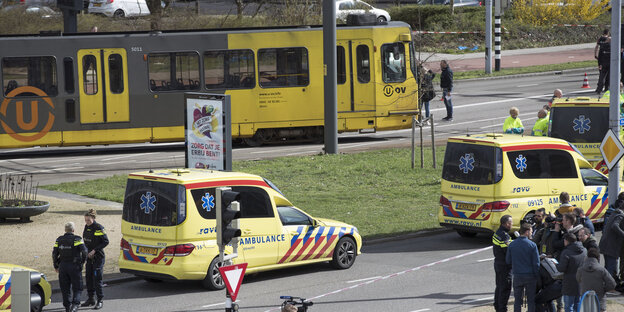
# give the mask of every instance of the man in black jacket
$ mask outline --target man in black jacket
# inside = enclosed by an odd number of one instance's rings
[[[59,275],[59,282],[62,294],[63,304],[66,312],[73,312],[77,311],[80,303],[80,297],[82,289],[82,277],[81,279],[82,266],[86,258],[87,250],[81,237],[73,234],[76,227],[72,221],[65,225],[65,234],[57,238],[53,250],[52,255],[54,268]]]
[[[599,72],[600,72],[597,87],[595,91],[599,95],[603,90],[606,91],[609,89],[609,85],[610,57],[611,50],[610,46],[611,42],[611,37],[607,37],[605,41],[600,44],[598,56]]]
[[[453,73],[448,64],[447,60],[443,60],[440,62],[441,74],[440,86],[443,91],[443,98],[447,113],[447,116],[442,120],[449,121],[453,121],[453,111],[451,93],[453,86]]]
[[[103,305],[102,276],[102,272],[105,260],[104,248],[110,243],[103,226],[95,221],[96,213],[95,209],[90,209],[85,215],[85,225],[83,233],[84,240],[89,253],[85,272],[88,296],[88,299],[80,306],[85,307],[95,305],[94,309],[101,309]],[[94,294],[97,295],[97,301],[94,300]]]
[[[560,256],[559,264],[556,265],[558,271],[564,273],[562,287],[562,291],[563,299],[566,311],[577,311],[580,298],[580,287],[578,282],[576,279],[577,270],[583,263],[587,255],[587,251],[577,239],[575,234],[567,232],[564,236],[564,241],[565,247]]]
[[[504,215],[500,220],[500,227],[495,233],[492,238],[494,258],[494,266],[496,277],[496,284],[494,300],[494,307],[497,312],[507,312],[507,305],[511,290],[511,266],[506,263],[506,252],[511,241],[511,237],[508,233],[511,229],[513,223],[511,215]]]
[[[599,243],[600,251],[604,256],[605,260],[605,267],[615,280],[618,281],[617,274],[617,262],[620,254],[620,250],[624,242],[624,233],[622,221],[624,218],[624,210],[623,212],[620,206],[616,207],[608,218],[602,230],[602,236]]]

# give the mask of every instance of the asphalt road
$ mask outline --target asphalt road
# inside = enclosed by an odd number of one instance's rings
[[[257,274],[245,278],[237,300],[242,311],[279,311],[280,295],[289,295],[307,298],[314,302],[312,311],[459,311],[493,301],[494,277],[490,237],[480,236],[474,239],[463,239],[454,232],[365,246],[353,267],[347,270],[334,270],[326,263]],[[105,303],[103,311],[224,311],[225,291],[206,291],[196,282],[154,283],[139,280],[105,287]],[[60,294],[54,294],[52,304],[45,310],[58,311],[62,307]]]
[[[438,121],[447,114],[438,92],[438,97],[431,101],[431,111],[435,119],[435,138],[438,145],[443,145],[447,138],[454,135],[471,134],[495,131],[500,132],[510,107],[515,106],[519,108],[525,131],[529,133],[536,119],[537,111],[547,102],[555,88],[563,89],[565,96],[576,96],[589,95],[594,89],[581,89],[584,74],[581,70],[566,73],[484,80],[457,81],[453,95],[454,111],[454,121],[450,122]],[[42,185],[70,181],[79,181],[152,168],[180,167],[184,165],[184,152],[182,143],[172,144],[147,144],[125,145],[132,150],[120,150],[119,146],[97,147],[34,148],[0,151],[0,173],[21,174],[32,174],[34,179]],[[395,147],[407,147],[411,145],[411,129],[393,131],[386,131],[370,134],[347,133],[339,135],[339,152],[353,152],[362,150]],[[233,160],[252,160],[288,156],[315,155],[323,152],[323,144],[289,144],[258,147],[234,146],[233,153]],[[430,128],[423,128],[426,145],[431,143]],[[597,72],[589,72],[590,86],[595,87]],[[14,152],[29,152],[17,157]],[[51,151],[59,151],[62,153],[46,154]]]

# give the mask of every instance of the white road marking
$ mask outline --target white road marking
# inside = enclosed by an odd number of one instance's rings
[[[367,280],[379,278],[381,276],[376,276],[372,277],[361,279],[350,281],[345,282],[347,283],[354,283],[363,281],[367,281]]]
[[[78,175],[93,176],[104,176],[102,177],[106,176],[107,177],[111,175],[105,173],[101,174],[84,173],[79,173],[71,172],[69,173],[65,173],[68,174]]]
[[[535,99],[547,97],[552,96],[552,94],[548,94],[544,95],[538,95],[520,98],[516,98],[503,100],[499,100],[484,102],[479,102],[470,104],[460,105],[453,105],[453,110],[461,109],[478,106],[497,104],[509,102],[521,101],[531,99]],[[440,107],[442,108],[437,108],[429,110],[432,112],[439,111],[446,111],[446,107]]]
[[[421,309],[412,311],[409,312],[422,312],[431,310],[427,308],[426,308],[425,309]]]
[[[151,153],[147,153],[135,154],[122,156],[108,157],[110,158],[101,159],[101,161],[107,161],[119,159],[133,157],[138,157],[146,155],[158,154],[160,152],[149,152]]]
[[[477,260],[477,262],[482,262],[491,261],[495,259],[496,258],[489,258],[485,259]]]
[[[492,248],[492,246],[486,247],[474,250],[461,254],[437,261],[409,269],[394,273],[381,277],[361,282],[357,284],[347,287],[333,291],[322,294],[314,297],[308,298],[308,300],[313,300],[334,294],[353,289],[363,286],[369,285],[378,281],[388,279],[408,273],[420,270],[424,268],[432,267],[436,265],[454,260],[488,250]],[[275,308],[264,311],[266,312],[277,311],[281,308]]]
[[[463,303],[468,304],[477,302],[482,301],[492,300],[494,299],[493,295],[492,297],[488,297],[484,298],[476,299],[463,302]]]
[[[527,87],[540,85],[536,83],[537,84],[531,84],[521,85],[517,85],[518,88]]]

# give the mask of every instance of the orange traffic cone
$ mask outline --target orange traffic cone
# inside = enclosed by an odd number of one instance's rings
[[[592,88],[589,85],[587,75],[587,73],[585,73],[583,84],[581,88]]]

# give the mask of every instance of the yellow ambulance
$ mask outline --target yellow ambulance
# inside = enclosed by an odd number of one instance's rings
[[[175,169],[134,173],[128,176],[122,216],[122,236],[119,260],[120,271],[133,274],[149,280],[202,280],[202,284],[209,289],[224,289],[224,284],[219,273],[218,250],[216,243],[216,187],[231,187],[233,191],[240,192],[241,217],[239,223],[242,235],[239,239],[238,256],[233,263],[248,263],[247,274],[257,272],[319,262],[329,262],[338,269],[346,269],[352,266],[360,252],[362,240],[356,227],[341,222],[313,217],[297,208],[269,181],[259,176],[243,173],[214,171],[199,169]],[[228,246],[225,253],[231,253],[232,249]]]
[[[11,299],[12,279],[11,281],[12,270],[17,269],[27,270],[37,272],[33,269],[18,265],[4,263],[0,263],[0,311],[11,311]],[[41,273],[41,278],[38,284],[31,288],[31,294],[37,294],[41,299],[38,306],[32,307],[31,311],[42,311],[44,306],[51,304],[51,296],[52,292],[51,287],[45,275]]]
[[[554,212],[559,206],[559,194],[564,191],[570,194],[571,204],[581,207],[593,222],[601,222],[608,205],[607,177],[592,167],[573,145],[560,139],[509,134],[483,134],[461,136],[449,138],[447,143],[442,175],[440,205],[438,219],[441,226],[455,229],[461,236],[473,236],[480,232],[493,233],[500,225],[500,218],[506,214],[512,215],[515,229],[519,228],[520,220],[533,214],[538,209],[543,207],[548,212]]]

